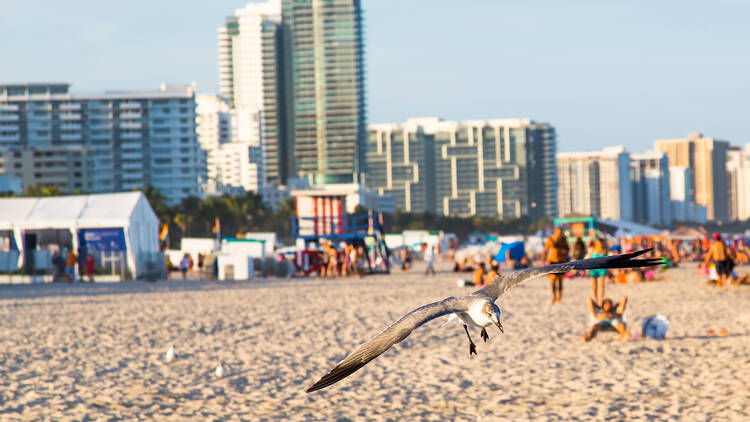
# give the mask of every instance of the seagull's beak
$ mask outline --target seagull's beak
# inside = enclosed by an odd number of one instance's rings
[[[494,324],[498,327],[502,334],[503,332],[504,334],[504,329],[500,321],[499,315],[495,314],[494,314],[492,319]]]

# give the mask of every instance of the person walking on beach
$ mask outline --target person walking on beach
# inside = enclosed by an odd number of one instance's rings
[[[569,245],[560,227],[556,227],[552,235],[545,243],[543,254],[543,261],[547,264],[554,264],[568,262]],[[563,284],[563,279],[566,274],[549,274],[549,278],[551,282],[552,299],[550,300],[550,304],[561,304],[562,300]]]
[[[339,255],[338,251],[332,243],[328,243],[327,247],[326,252],[328,256],[328,260],[327,277],[335,277],[340,275],[339,268]]]
[[[77,257],[72,249],[69,244],[66,249],[65,262],[66,260],[66,275],[68,279],[69,283],[74,283],[76,280],[76,272],[75,272],[77,261]]]
[[[183,280],[185,280],[188,272],[190,268],[190,261],[191,261],[190,257],[188,253],[185,253],[182,258],[180,262],[180,272],[181,270]]]
[[[409,250],[408,246],[404,245],[402,251],[402,270],[407,271],[411,268],[411,254]]]
[[[607,273],[607,269],[595,269],[593,270],[589,270],[589,274],[592,278],[593,299],[596,300],[597,305],[601,305],[604,297],[605,286],[604,279]],[[601,240],[597,239],[594,243],[591,253],[590,258],[596,258],[606,256],[606,251]]]
[[[94,281],[95,263],[95,259],[90,253],[86,255],[85,260],[85,270],[87,277],[88,275],[89,282],[93,283]]]
[[[730,276],[734,266],[734,262],[731,256],[732,252],[721,239],[721,235],[718,233],[714,233],[713,240],[710,245],[702,263],[702,267],[707,268],[710,262],[714,262],[718,276],[717,283],[717,288],[721,291],[727,289],[726,282],[728,277]]]
[[[424,254],[424,258],[426,265],[425,275],[430,275],[428,274],[436,275],[436,270],[435,272],[434,266],[435,254],[434,245],[428,245],[425,243],[423,243]]]

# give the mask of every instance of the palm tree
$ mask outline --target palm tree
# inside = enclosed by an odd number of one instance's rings
[[[32,185],[25,188],[23,196],[32,197],[60,196],[64,195],[63,191],[62,191],[58,185],[52,185],[44,186],[36,185]]]
[[[147,184],[142,187],[135,188],[136,191],[141,191],[148,201],[157,217],[162,223],[169,224],[174,216],[174,211],[167,205],[165,196],[156,188],[149,184]]]

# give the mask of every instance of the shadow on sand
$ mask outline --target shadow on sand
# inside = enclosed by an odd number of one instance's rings
[[[92,297],[110,295],[155,293],[166,292],[185,292],[236,289],[246,290],[267,287],[272,284],[274,288],[293,288],[300,283],[313,283],[321,281],[313,278],[280,279],[276,278],[264,278],[260,279],[239,281],[197,280],[163,280],[155,282],[131,281],[112,283],[78,283],[74,284],[64,283],[9,285],[0,285],[0,302],[7,300],[30,299],[83,296]]]

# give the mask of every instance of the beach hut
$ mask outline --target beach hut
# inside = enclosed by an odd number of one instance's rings
[[[129,276],[136,278],[142,277],[164,265],[160,257],[158,243],[158,220],[146,198],[140,191],[120,193],[32,198],[0,198],[0,246],[0,262],[5,258],[1,255],[16,253],[17,259],[9,265],[11,271],[23,267],[39,270],[50,270],[52,254],[69,245],[75,252],[92,253],[100,266],[102,258],[117,257],[122,261],[121,266]]]

